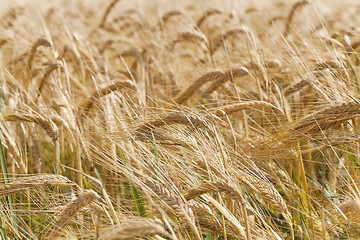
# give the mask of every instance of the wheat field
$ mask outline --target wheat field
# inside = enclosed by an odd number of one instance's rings
[[[1,0],[0,20],[0,202],[0,239],[139,239],[174,240],[271,239],[282,240],[331,239],[360,239],[360,118],[360,79],[360,5],[357,1],[293,0],[252,1],[240,0],[147,1],[143,0],[53,0]]]

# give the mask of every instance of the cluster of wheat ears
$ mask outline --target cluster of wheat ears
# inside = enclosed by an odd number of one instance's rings
[[[0,224],[0,235],[2,239],[195,239],[205,240],[226,239],[360,239],[360,184],[359,84],[360,62],[359,5],[354,2],[300,1],[223,1],[150,1],[108,0],[17,1],[4,0],[8,7],[2,12],[0,24]]]

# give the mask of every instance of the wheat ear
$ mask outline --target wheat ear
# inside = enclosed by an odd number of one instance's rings
[[[284,31],[283,35],[285,38],[288,34],[290,30],[290,27],[293,17],[294,16],[296,11],[306,5],[309,4],[308,0],[300,0],[300,1],[294,4],[287,18],[286,26]]]
[[[155,127],[159,127],[165,125],[180,124],[185,125],[189,125],[195,127],[206,127],[207,123],[210,119],[205,118],[201,118],[200,116],[194,114],[190,115],[187,115],[181,112],[175,112],[164,116],[158,117],[157,119],[147,122],[144,123],[137,127],[135,131],[140,131],[148,129],[151,129]]]
[[[51,47],[52,45],[48,40],[41,38],[35,42],[30,51],[27,63],[28,70],[29,74],[31,72],[33,59],[38,47],[41,46],[47,47]]]
[[[213,15],[218,14],[222,14],[223,12],[217,9],[211,9],[207,11],[199,18],[199,19],[196,24],[197,24],[198,27],[201,27],[202,23],[208,18]]]
[[[53,63],[55,64],[50,64],[47,68],[45,73],[40,81],[38,89],[37,98],[41,95],[41,92],[44,85],[46,81],[52,72],[57,69],[62,68],[62,66],[58,63]]]
[[[165,25],[165,24],[171,17],[176,16],[180,16],[184,14],[181,11],[177,10],[171,10],[167,12],[161,17],[160,23],[159,21],[158,25],[161,30],[162,30],[164,25]]]
[[[66,206],[59,214],[53,228],[49,230],[48,231],[44,236],[46,236],[45,239],[53,239],[57,237],[61,232],[66,224],[84,207],[88,205],[93,201],[98,198],[99,198],[98,194],[92,190],[87,190],[82,193],[75,199],[70,202]]]
[[[90,94],[90,96],[86,102],[82,104],[82,118],[84,118],[88,113],[93,104],[100,98],[101,98],[115,91],[117,91],[123,88],[128,88],[134,90],[136,90],[136,88],[132,81],[128,80],[116,80],[98,90],[97,90]]]
[[[0,185],[0,197],[2,197],[23,191],[27,189],[35,188],[40,187],[52,185],[53,186],[64,186],[75,185],[75,183],[71,181],[67,178],[65,176],[59,175],[47,174],[43,174],[45,175],[41,175],[26,177],[20,179],[7,184],[4,184]]]
[[[20,121],[33,122],[37,124],[43,128],[46,132],[52,139],[55,143],[58,137],[58,129],[54,122],[53,122],[49,119],[43,118],[42,116],[38,116],[27,114],[21,114],[23,115],[17,114],[7,114],[2,116],[5,121]]]
[[[251,102],[246,102],[229,105],[223,106],[213,111],[214,114],[220,117],[227,115],[228,115],[244,110],[252,109],[269,108],[273,109],[280,115],[282,119],[286,119],[286,115],[285,114],[282,110],[270,103],[263,101],[249,101]]]
[[[159,221],[155,221],[150,219],[144,220],[125,223],[126,224],[115,225],[105,229],[103,234],[101,234],[99,239],[104,240],[130,240],[140,238],[144,238],[156,235],[162,235],[168,237],[166,238],[171,238],[167,231],[164,229],[164,225]]]
[[[99,28],[103,28],[105,24],[107,18],[110,12],[114,7],[120,0],[113,0],[109,5],[104,13],[100,23],[99,26]]]
[[[233,29],[229,30],[223,34],[220,34],[220,36],[216,37],[212,46],[211,53],[212,56],[216,51],[222,44],[224,41],[232,36],[237,35],[235,34],[240,34],[247,33],[247,31],[245,29],[241,28],[236,28],[238,29]]]
[[[150,181],[145,181],[145,185],[151,189],[159,198],[161,200],[173,210],[177,215],[185,220],[186,220],[194,234],[200,239],[201,239],[200,234],[195,224],[194,217],[192,210],[186,201],[182,196],[181,194],[177,196],[172,193],[167,189],[163,187],[156,183],[154,183]]]
[[[327,230],[329,231],[333,231],[336,227],[342,224],[343,222],[348,221],[350,224],[359,223],[360,211],[360,200],[358,199],[349,199],[343,203],[338,206],[342,213],[338,220],[331,225]]]
[[[182,91],[177,95],[175,96],[174,101],[177,103],[181,104],[183,103],[197,91],[201,86],[210,81],[215,80],[222,79],[224,78],[224,74],[220,71],[212,71],[203,75],[199,78],[193,83]]]
[[[178,35],[178,38],[171,43],[171,48],[172,48],[178,43],[186,41],[199,42],[205,43],[206,46],[208,46],[208,43],[206,37],[202,34],[194,32],[183,32]]]
[[[284,96],[288,97],[297,92],[306,86],[310,84],[304,79],[301,80],[290,85],[286,87],[283,91]]]
[[[292,237],[294,235],[293,230],[293,226],[291,218],[290,212],[288,211],[287,204],[280,194],[279,193],[272,185],[261,179],[253,176],[245,172],[241,171],[239,174],[238,180],[243,184],[246,185],[252,189],[256,192],[257,192],[265,199],[275,206],[277,210],[279,210],[282,215],[287,222],[290,228]]]
[[[201,94],[202,98],[206,98],[212,93],[219,87],[227,81],[238,77],[242,77],[248,75],[249,73],[247,68],[243,67],[239,68],[238,68],[227,71],[221,78],[215,79],[215,81],[206,89]]]
[[[219,220],[213,212],[213,211],[208,205],[194,202],[190,205],[194,212],[194,213],[197,217],[200,226],[205,229],[209,230],[215,233],[219,233],[223,232],[224,236],[236,237],[237,235],[236,231],[231,225],[227,224],[222,225]],[[224,222],[227,223],[229,222]]]
[[[235,184],[231,183],[227,183],[223,181],[219,181],[211,182],[210,181],[205,183],[200,186],[193,188],[187,191],[183,194],[185,199],[189,200],[209,192],[215,191],[216,192],[222,192],[231,197],[238,200],[240,204],[242,210],[243,218],[245,223],[245,227],[247,239],[250,239],[250,230],[248,222],[247,212],[246,207],[246,203],[241,191],[239,189]]]
[[[352,118],[360,114],[360,104],[357,102],[344,102],[346,103],[337,104],[326,108],[308,116],[304,118],[297,123],[293,126],[292,130],[299,133],[304,133],[311,134],[327,129]]]

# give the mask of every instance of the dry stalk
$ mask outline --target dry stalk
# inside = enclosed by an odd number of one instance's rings
[[[41,187],[53,185],[51,186],[68,186],[75,185],[75,183],[71,181],[66,177],[61,175],[45,174],[43,175],[38,175],[34,176],[26,177],[20,179],[7,184],[4,184],[0,185],[0,197],[2,197],[16,193],[21,192],[28,189]]]
[[[97,193],[91,190],[87,190],[82,193],[75,199],[68,203],[66,207],[60,212],[55,223],[54,222],[53,228],[48,230],[45,234],[45,239],[53,239],[57,237],[61,232],[66,224],[84,207],[88,205],[93,201],[99,197]]]
[[[105,229],[101,235],[99,239],[108,240],[130,240],[140,238],[145,238],[151,236],[157,235],[161,235],[171,239],[170,235],[164,228],[164,226],[160,221],[156,221],[149,219],[139,221],[129,222],[125,224],[115,225]]]

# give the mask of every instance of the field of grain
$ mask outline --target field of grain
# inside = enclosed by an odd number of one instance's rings
[[[328,239],[360,239],[360,104],[359,99],[360,84],[360,4],[355,0],[342,1],[232,0],[153,1],[137,0],[52,0],[1,0],[0,20],[0,224],[1,239],[149,239],[164,240],[281,239],[285,240]]]

